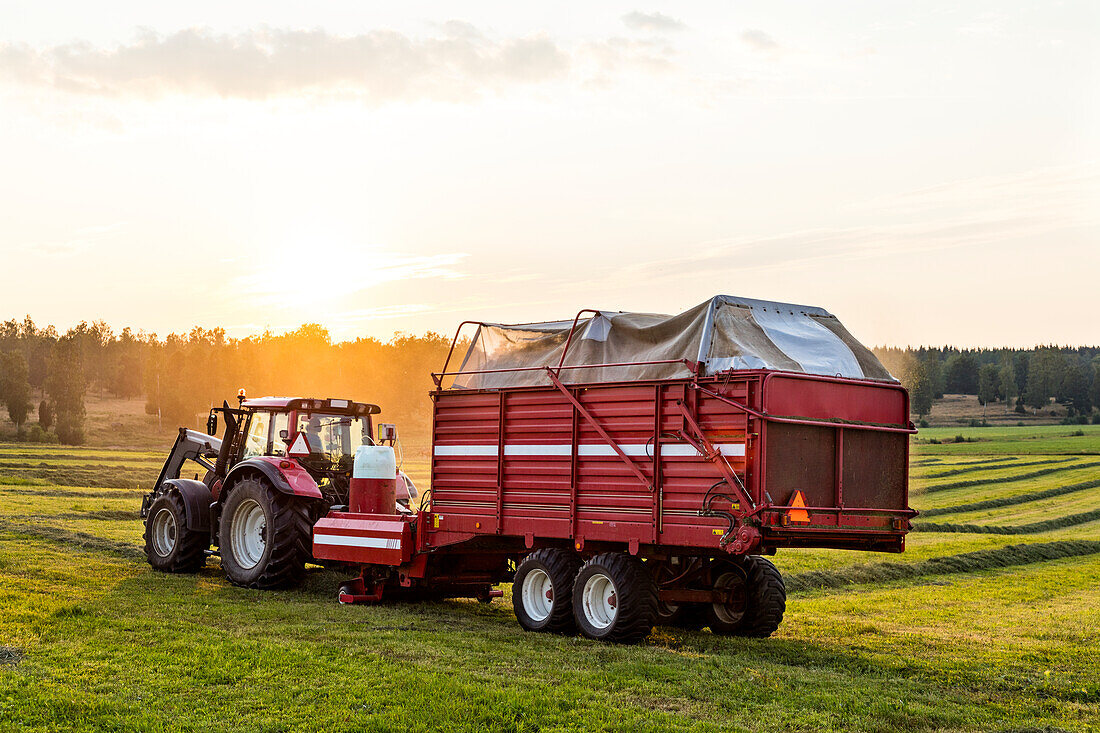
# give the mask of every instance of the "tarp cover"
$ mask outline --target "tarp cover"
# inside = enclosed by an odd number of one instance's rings
[[[681,378],[692,375],[685,363],[642,364],[636,362],[683,360],[702,363],[705,375],[731,370],[764,369],[824,375],[895,381],[871,351],[858,342],[833,315],[820,308],[721,295],[677,315],[601,311],[578,322],[564,365],[583,367],[562,369],[560,379],[567,384]],[[462,389],[489,389],[550,384],[545,370],[537,369],[491,373],[475,373],[485,370],[558,367],[573,321],[558,321],[515,325],[481,323],[453,382],[443,386]],[[586,368],[581,365],[625,364],[629,366]]]

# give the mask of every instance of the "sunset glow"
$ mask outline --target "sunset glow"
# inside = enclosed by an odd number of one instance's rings
[[[624,3],[556,5],[553,14],[499,2],[361,8],[357,3],[117,4],[115,12],[88,3],[8,3],[0,11],[0,254],[4,283],[0,319],[31,317],[63,329],[92,318],[157,334],[223,325],[234,336],[321,322],[338,339],[451,329],[464,318],[516,321],[569,317],[582,307],[677,312],[719,293],[822,305],[867,343],[1009,345],[1100,340],[1091,305],[1100,263],[1100,147],[1094,3],[924,3],[908,7],[856,1],[839,5],[684,3],[657,9]]]

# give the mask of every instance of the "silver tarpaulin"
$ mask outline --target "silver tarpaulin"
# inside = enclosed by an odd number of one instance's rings
[[[821,308],[721,295],[677,315],[602,311],[579,321],[563,363],[567,368],[561,371],[561,380],[569,384],[687,377],[692,373],[683,361],[700,362],[706,375],[730,370],[763,369],[880,380],[896,381],[867,347],[859,343],[834,316]],[[452,382],[444,387],[478,389],[550,384],[546,371],[530,367],[558,367],[573,321],[510,325],[481,323]],[[506,368],[519,371],[476,373]],[[623,364],[627,365],[595,368],[596,364]]]

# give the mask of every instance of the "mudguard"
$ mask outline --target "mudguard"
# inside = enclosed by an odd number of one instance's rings
[[[258,471],[266,477],[275,489],[285,494],[309,498],[322,499],[323,495],[310,474],[296,462],[285,458],[269,456],[256,456],[244,460],[236,464],[228,473],[223,483],[227,487],[232,485],[240,475],[250,470]]]
[[[180,495],[184,504],[186,525],[188,529],[197,531],[208,532],[210,528],[210,515],[209,506],[212,500],[211,490],[201,481],[177,478],[164,481],[156,494],[163,494],[173,490]]]

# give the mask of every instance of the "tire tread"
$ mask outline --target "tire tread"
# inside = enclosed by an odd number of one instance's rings
[[[189,529],[185,526],[186,518],[185,506],[181,497],[174,491],[168,491],[155,501],[154,505],[163,499],[173,505],[177,526],[177,542],[175,556],[167,562],[156,564],[153,559],[152,541],[150,535],[153,516],[152,510],[146,520],[144,533],[146,557],[152,567],[162,572],[179,573],[194,573],[204,567],[206,558],[205,552],[209,547],[209,533]]]
[[[738,635],[757,638],[766,638],[775,632],[781,623],[784,615],[786,598],[785,585],[779,570],[766,558],[758,556],[748,556],[746,560],[750,600],[748,613],[743,626]]]
[[[517,570],[517,578],[523,566],[529,562],[541,564],[545,568],[554,588],[555,601],[563,601],[551,615],[545,625],[537,629],[528,629],[521,621],[521,626],[528,630],[564,634],[574,633],[576,629],[572,602],[573,582],[581,566],[581,560],[575,553],[557,548],[542,548],[529,554],[521,563]],[[513,583],[513,608],[520,602],[521,582]]]
[[[236,483],[231,491],[238,492],[248,486],[258,486],[272,511],[274,528],[270,535],[273,545],[263,571],[249,582],[238,582],[230,578],[235,584],[254,589],[274,589],[292,586],[300,582],[305,573],[305,563],[311,559],[310,539],[312,531],[312,523],[307,503],[286,495],[270,486],[267,481],[252,476]],[[226,537],[230,518],[225,516],[222,537]]]
[[[637,558],[622,553],[612,552],[594,556],[581,568],[578,579],[588,567],[600,566],[609,574],[615,583],[619,600],[617,617],[610,631],[599,639],[621,643],[636,643],[649,636],[657,618],[657,587],[650,573]]]

